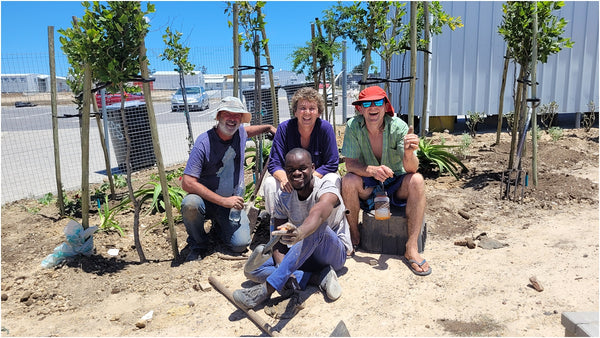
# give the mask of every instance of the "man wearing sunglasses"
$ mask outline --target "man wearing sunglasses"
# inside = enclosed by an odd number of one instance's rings
[[[404,258],[413,273],[423,276],[430,274],[431,269],[427,261],[421,257],[418,251],[418,238],[423,221],[426,202],[423,176],[417,172],[419,162],[416,154],[419,144],[419,137],[413,133],[413,128],[394,115],[394,110],[384,90],[376,86],[371,86],[360,92],[358,100],[352,103],[359,113],[347,122],[341,154],[345,159],[347,173],[342,179],[342,198],[349,212],[347,218],[354,248],[358,247],[360,240],[360,232],[358,226],[359,209],[373,210],[375,192],[386,190],[392,206],[401,207],[406,206],[406,212],[408,228],[408,236]]]

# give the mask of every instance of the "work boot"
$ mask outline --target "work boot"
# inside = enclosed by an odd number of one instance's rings
[[[234,291],[233,294],[234,301],[240,306],[246,309],[251,309],[268,299],[270,296],[267,289],[267,285],[265,281],[265,283],[259,284],[249,288],[239,289]]]
[[[334,301],[338,299],[341,295],[341,287],[337,279],[337,275],[334,269],[329,265],[323,269],[320,273],[320,280],[319,287],[326,295],[329,300]]]

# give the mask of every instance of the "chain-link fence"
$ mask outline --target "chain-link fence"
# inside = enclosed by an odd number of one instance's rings
[[[38,198],[49,192],[56,194],[57,190],[50,98],[49,58],[47,53],[34,54],[2,54],[1,132],[2,204],[25,198]],[[57,121],[60,162],[60,176],[64,190],[81,190],[81,144],[80,119],[70,91],[59,69],[67,70],[66,58],[57,56],[56,60],[57,76]],[[157,77],[151,93],[157,124],[160,145],[165,166],[184,165],[188,157],[188,131],[184,112],[171,112],[171,98],[178,86],[178,80],[169,88],[163,88]],[[100,135],[100,129],[104,134],[109,151],[110,167],[113,174],[124,173],[124,133],[119,110],[112,109],[108,102],[106,115],[99,114],[91,116],[89,147],[90,183],[100,183],[106,180],[106,168]],[[130,136],[132,140],[132,163],[135,170],[151,167],[156,163],[153,151],[146,106],[139,101],[127,101],[126,113]],[[209,109],[189,112],[194,139],[214,125],[214,113],[220,99],[233,94],[231,74],[211,74],[210,69],[202,76],[209,100]],[[302,85],[291,71],[280,71],[276,73],[276,99],[279,110],[278,122],[290,118],[288,99]],[[232,59],[231,48],[216,48],[212,50],[191,48],[192,63],[199,65],[207,64],[202,58],[214,58],[220,54],[223,64]],[[274,124],[273,104],[269,87],[263,87],[261,94],[261,115],[254,113],[253,123]],[[173,65],[158,61],[158,55],[163,51],[148,49],[148,56],[153,74],[173,70]],[[242,83],[242,95],[250,112],[254,112],[254,84]],[[271,52],[290,56],[294,46],[270,46]],[[347,63],[349,69],[361,63],[359,56],[349,56]],[[244,78],[254,78],[254,70],[243,71]],[[269,83],[268,73],[263,71],[263,86]],[[336,124],[344,123],[339,116]],[[336,109],[341,114],[341,103]],[[228,63],[225,69],[232,69]]]

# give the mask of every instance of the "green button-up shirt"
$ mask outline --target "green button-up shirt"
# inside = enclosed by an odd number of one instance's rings
[[[363,115],[359,115],[352,118],[347,122],[345,132],[341,153],[344,157],[356,159],[367,165],[376,166],[385,165],[394,171],[394,175],[400,175],[405,173],[403,164],[404,148],[404,137],[408,132],[408,126],[404,121],[397,117],[393,117],[386,114],[384,120],[383,143],[381,164],[377,159],[373,153]]]

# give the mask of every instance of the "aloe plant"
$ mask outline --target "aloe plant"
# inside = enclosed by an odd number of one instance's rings
[[[124,207],[120,204],[112,208],[111,209],[109,205],[108,196],[104,195],[105,201],[101,207],[99,204],[99,212],[100,222],[99,229],[104,230],[108,230],[113,229],[117,230],[122,237],[124,235],[124,231],[120,226],[118,221],[114,217],[117,213],[123,209]]]
[[[446,171],[450,172],[457,180],[460,178],[460,172],[458,172],[459,167],[464,171],[468,171],[468,170],[461,160],[453,154],[447,151],[447,149],[460,147],[455,145],[443,145],[445,144],[436,145],[432,144],[432,141],[425,138],[420,138],[419,147],[417,154],[420,163],[418,167],[424,171],[430,170],[436,166],[439,170],[440,174]]]

